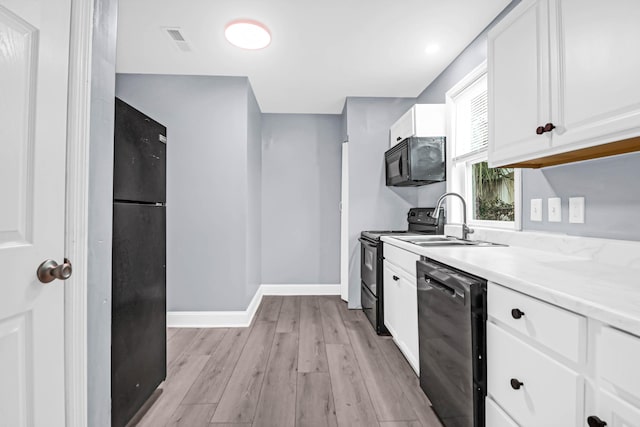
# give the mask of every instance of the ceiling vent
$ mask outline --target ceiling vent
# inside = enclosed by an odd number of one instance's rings
[[[179,28],[162,28],[169,36],[174,43],[181,52],[191,52],[192,50],[190,46]]]

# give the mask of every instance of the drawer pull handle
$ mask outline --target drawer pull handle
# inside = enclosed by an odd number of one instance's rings
[[[601,420],[599,417],[595,416],[589,416],[587,419],[588,426],[591,427],[603,427],[607,426],[607,423]]]
[[[536,133],[537,135],[541,135],[547,132],[551,132],[552,130],[556,128],[556,126],[551,123],[548,123],[543,126],[538,126],[536,129]]]
[[[400,277],[393,275],[393,279],[394,281],[398,281],[400,279],[398,278]]]
[[[510,383],[511,387],[515,390],[519,390],[524,384],[517,379],[513,378],[510,381]]]
[[[511,314],[514,319],[519,319],[526,314],[522,311],[516,308],[515,308],[511,310]]]

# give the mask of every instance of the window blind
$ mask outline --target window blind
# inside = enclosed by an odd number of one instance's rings
[[[488,145],[488,116],[487,95],[487,91],[485,90],[473,97],[470,101],[470,150],[471,152],[486,148]]]

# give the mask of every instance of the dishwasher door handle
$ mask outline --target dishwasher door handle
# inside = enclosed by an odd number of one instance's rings
[[[431,277],[426,274],[423,274],[423,279],[427,286],[430,286],[435,289],[450,297],[454,301],[460,304],[464,304],[465,298],[465,294],[457,291],[453,288]]]
[[[432,278],[425,275],[425,280],[427,284],[439,290],[452,296],[455,296],[456,293],[454,289]]]

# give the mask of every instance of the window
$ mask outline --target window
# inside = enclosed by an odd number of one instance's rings
[[[518,229],[520,224],[520,170],[511,168],[490,168],[487,163],[489,130],[488,125],[487,84],[486,64],[482,64],[447,93],[447,116],[448,122],[447,137],[448,172],[447,191],[459,192],[467,202],[467,222],[474,225]],[[448,201],[449,222],[462,222],[462,207],[453,201]]]

